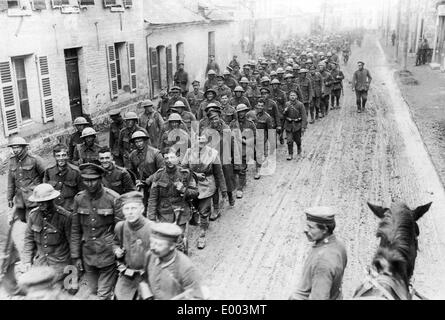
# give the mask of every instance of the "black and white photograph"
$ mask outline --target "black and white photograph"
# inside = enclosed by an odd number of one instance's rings
[[[181,300],[168,309],[174,317],[219,318],[239,316],[273,316],[273,301],[286,301],[286,307],[299,308],[295,300],[445,300],[445,0],[0,0],[0,301],[35,300]]]

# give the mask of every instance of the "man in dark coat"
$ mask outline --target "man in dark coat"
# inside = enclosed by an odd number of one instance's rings
[[[313,247],[305,262],[301,279],[295,292],[290,296],[289,300],[338,300],[342,299],[342,293],[341,289],[344,271],[347,264],[347,255],[346,250],[342,242],[337,239],[333,233],[335,226],[335,212],[333,208],[327,207],[315,207],[306,210],[307,223],[304,231],[309,241],[314,242]]]
[[[297,94],[295,91],[291,91],[289,97],[290,100],[286,103],[286,107],[283,113],[282,126],[286,133],[289,154],[287,158],[289,161],[293,159],[293,147],[294,141],[297,145],[298,153],[299,156],[301,153],[301,137],[304,133],[307,127],[307,120],[306,111],[303,104],[297,100]]]

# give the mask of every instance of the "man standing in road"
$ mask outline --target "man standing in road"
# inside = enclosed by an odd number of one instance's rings
[[[115,109],[109,112],[111,120],[109,136],[109,146],[111,150],[115,163],[120,166],[123,166],[123,161],[121,156],[119,152],[119,136],[120,132],[124,127],[124,122],[122,117],[120,113],[120,109]]]
[[[142,131],[148,136],[146,130],[138,125],[138,115],[134,112],[127,112],[124,117],[125,127],[121,131],[119,137],[119,144],[118,142],[120,154],[122,156],[124,165],[125,168],[131,170],[130,154],[135,148],[134,144],[131,141],[132,135],[137,131]]]
[[[339,69],[338,64],[334,62],[331,63],[332,67],[331,75],[333,79],[332,85],[331,100],[331,108],[334,109],[340,109],[340,99],[343,88],[343,86],[342,82],[344,78],[344,76],[343,72]]]
[[[283,113],[282,126],[286,133],[287,143],[289,156],[288,154],[287,160],[289,161],[293,159],[293,147],[294,141],[297,145],[297,151],[299,156],[301,153],[301,138],[305,131],[307,127],[307,119],[306,112],[305,108],[303,104],[297,100],[297,95],[296,91],[291,91],[289,97],[290,100],[286,103],[286,107]]]
[[[197,116],[197,112],[201,103],[204,99],[204,92],[200,90],[200,82],[196,80],[192,81],[193,91],[188,93],[186,97],[186,98],[189,103],[191,110],[192,114],[196,117]]]
[[[96,294],[99,299],[111,299],[113,294],[113,290],[116,280],[116,264],[115,255],[113,251],[113,244],[115,223],[122,219],[118,216],[116,204],[116,199],[120,196],[116,192],[103,186],[102,181],[102,176],[106,170],[97,165],[90,163],[80,165],[81,175],[85,186],[85,190],[78,193],[74,200],[74,207],[72,219],[71,236],[70,246],[71,250],[71,257],[79,271],[85,270],[89,289],[92,294]]]
[[[92,127],[86,127],[82,132],[81,138],[83,142],[82,144],[78,144],[75,149],[72,160],[73,164],[78,165],[85,163],[94,163],[99,164],[98,157],[98,153],[100,146],[95,142],[96,140],[97,133]]]
[[[141,114],[139,118],[139,123],[140,127],[141,127],[147,131],[149,138],[150,136],[149,144],[154,147],[158,145],[161,133],[164,123],[163,119],[160,113],[154,110],[154,106],[151,100],[147,99],[142,102],[141,105],[144,109],[144,113]]]
[[[9,208],[13,208],[15,204],[15,214],[22,222],[26,222],[27,215],[32,208],[36,207],[36,204],[28,199],[32,193],[35,186],[42,183],[45,167],[43,161],[40,157],[32,155],[28,153],[28,143],[21,137],[16,137],[7,145],[12,148],[13,155],[9,160],[8,185],[7,198]]]
[[[119,221],[116,225],[114,230],[116,235],[114,253],[118,262],[118,267],[119,275],[114,292],[117,300],[134,300],[137,296],[137,289],[140,282],[142,282],[144,275],[144,263],[145,255],[150,248],[150,240],[151,230],[149,220],[143,217],[144,208],[143,201],[143,194],[136,191],[123,194],[119,198],[119,202],[122,206],[122,212],[126,221]]]
[[[83,117],[78,117],[73,121],[73,126],[77,129],[75,130],[77,131],[70,135],[69,141],[68,144],[69,149],[68,150],[68,156],[70,160],[72,160],[74,153],[74,151],[77,145],[82,143],[83,142],[81,138],[82,132],[86,127],[89,127],[89,122]]]
[[[215,60],[215,56],[213,55],[209,55],[209,60],[206,69],[206,73],[207,75],[209,71],[212,70],[218,75],[220,74],[220,68],[218,64]]]
[[[188,77],[188,73],[184,71],[184,64],[185,63],[181,62],[178,65],[178,69],[176,73],[174,75],[174,85],[180,87],[182,92],[182,96],[184,97],[187,95],[188,91],[189,80]]]
[[[101,165],[105,170],[102,181],[105,187],[113,190],[120,195],[132,191],[137,190],[133,181],[129,172],[124,168],[116,165],[113,160],[110,148],[106,146],[99,149],[99,160]]]
[[[367,99],[368,92],[372,79],[370,72],[364,68],[364,62],[360,61],[358,63],[358,70],[354,73],[352,81],[352,87],[353,93],[355,90],[356,96],[356,101],[359,114],[360,113],[365,110]]]
[[[333,208],[327,207],[314,207],[306,210],[307,223],[304,231],[309,241],[313,243],[313,248],[305,262],[301,279],[296,291],[290,296],[290,300],[338,300],[343,299],[341,289],[343,276],[347,263],[347,254],[343,243],[338,240],[333,233],[335,226],[335,213]]]

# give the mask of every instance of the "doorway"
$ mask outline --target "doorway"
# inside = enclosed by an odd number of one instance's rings
[[[83,115],[82,106],[81,93],[81,89],[79,76],[78,57],[78,48],[73,48],[71,49],[66,49],[64,50],[68,89],[70,106],[71,115],[73,120],[78,117]]]

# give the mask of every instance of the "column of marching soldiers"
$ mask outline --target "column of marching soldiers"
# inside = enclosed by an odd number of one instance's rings
[[[10,142],[13,154],[10,160],[8,182],[8,206],[14,209],[14,218],[27,223],[23,252],[17,267],[24,274],[21,284],[30,288],[45,277],[53,283],[66,284],[66,266],[73,266],[85,274],[90,292],[100,298],[134,299],[139,298],[171,299],[188,293],[197,299],[202,296],[197,273],[187,256],[189,225],[199,225],[198,249],[204,249],[209,223],[220,216],[227,198],[230,206],[235,206],[235,200],[243,197],[249,163],[254,163],[254,179],[261,179],[260,169],[275,144],[267,139],[273,139],[283,145],[286,137],[289,161],[294,158],[294,142],[297,147],[297,160],[301,152],[301,138],[308,125],[327,117],[330,110],[339,108],[344,76],[339,67],[339,54],[349,55],[351,39],[334,34],[323,41],[317,37],[286,41],[281,46],[267,45],[263,48],[264,57],[249,61],[241,67],[236,55],[223,72],[212,58],[208,64],[206,81],[203,85],[198,81],[192,81],[193,90],[188,93],[188,80],[178,79],[177,85],[161,93],[157,108],[151,100],[143,100],[143,114],[114,110],[110,112],[109,145],[101,147],[97,142],[97,132],[84,117],[74,119],[75,132],[71,136],[68,145],[58,144],[52,149],[56,164],[49,167],[38,157],[28,153],[28,143],[18,136]],[[261,129],[266,152],[249,154],[247,147],[254,144]],[[219,140],[211,146],[211,132],[230,138]],[[32,266],[50,266],[52,271],[41,269],[32,273]],[[196,135],[197,147],[192,147],[192,131]]]

